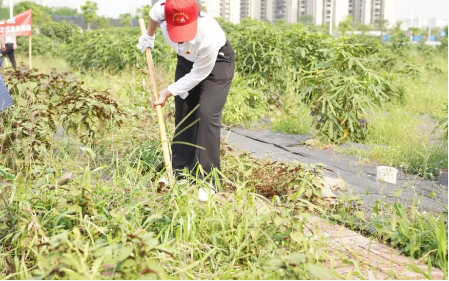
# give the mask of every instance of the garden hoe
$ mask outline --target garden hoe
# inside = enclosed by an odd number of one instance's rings
[[[162,145],[162,149],[164,161],[170,184],[173,184],[173,173],[171,161],[168,144],[163,116],[162,106],[158,105],[156,108],[156,112],[159,128],[160,137]],[[159,99],[159,94],[156,85],[154,66],[151,51],[149,47],[145,52],[147,60],[148,67],[149,79],[152,85],[152,88],[154,99],[157,100]],[[143,35],[146,31],[145,23],[143,19],[139,19],[139,23],[142,34]]]

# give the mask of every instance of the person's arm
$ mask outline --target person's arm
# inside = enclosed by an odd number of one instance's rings
[[[13,36],[13,50],[16,50],[17,48],[16,36]]]
[[[1,47],[2,51],[5,51],[6,50],[5,43],[5,37],[1,37]]]
[[[173,95],[177,95],[184,99],[188,96],[188,92],[196,86],[202,81],[207,78],[214,68],[218,53],[220,48],[216,45],[211,45],[201,50],[201,51],[194,63],[191,71],[183,77],[178,80],[179,81],[173,83],[165,89],[160,92],[158,101],[153,101],[155,106],[159,105],[163,106],[168,98]]]
[[[147,34],[152,37],[155,35],[158,25],[159,27],[159,22],[158,22],[154,20],[150,17],[147,33]]]
[[[148,29],[146,33],[139,38],[139,42],[136,47],[140,49],[143,54],[147,48],[153,49],[154,45],[155,35],[157,28],[164,19],[165,21],[164,11],[163,0],[162,0],[158,2],[157,2],[150,11],[149,13],[150,21],[149,19]]]

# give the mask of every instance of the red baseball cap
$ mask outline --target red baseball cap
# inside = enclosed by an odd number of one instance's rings
[[[167,0],[164,5],[165,17],[169,36],[172,41],[177,43],[180,42],[186,42],[191,40],[195,38],[197,33],[198,20],[198,16],[199,10],[198,5],[195,0]]]

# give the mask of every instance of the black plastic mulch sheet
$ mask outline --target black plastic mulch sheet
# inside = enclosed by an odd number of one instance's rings
[[[1,74],[0,75],[0,112],[4,111],[7,108],[12,105],[13,105],[13,101],[7,89]]]

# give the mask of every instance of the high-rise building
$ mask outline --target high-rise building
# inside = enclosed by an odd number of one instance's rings
[[[340,22],[346,19],[349,13],[349,0],[298,0],[297,13],[298,11],[298,18],[302,16],[308,15],[313,18],[313,23],[319,25],[323,24],[328,23],[332,20],[333,25],[338,26],[339,22]]]
[[[401,29],[405,31],[406,30],[407,30],[411,27],[424,28],[422,29],[433,28],[443,28],[448,25],[448,21],[449,20],[438,17],[437,18],[433,17],[419,17],[417,18],[412,18],[402,19],[399,21],[403,24],[401,24]]]
[[[395,12],[396,0],[349,0],[349,13],[353,16],[354,22],[361,23],[367,25],[377,25],[383,21],[390,26],[394,25],[396,21],[395,16]]]
[[[395,23],[395,10],[396,0],[198,0],[199,3],[206,7],[208,13],[215,17],[221,17],[232,22],[237,23],[242,19],[248,17],[271,22],[282,19],[290,23],[295,23],[303,16],[312,16],[314,24],[319,25],[328,23],[332,20],[333,26],[338,26],[338,24],[346,19],[348,15],[352,15],[354,22],[361,23],[367,25],[374,25],[379,24],[381,20],[385,20],[391,25]]]
[[[394,0],[373,0],[372,3],[372,24],[376,25],[377,24],[382,20],[386,22],[389,26],[394,25],[396,21],[395,18],[395,13],[396,1]]]
[[[366,0],[349,0],[349,14],[353,16],[353,21],[359,23],[366,25],[370,25],[371,23],[371,16],[372,0],[364,1]]]
[[[226,20],[237,24],[240,20],[240,4],[238,0],[201,0],[197,2],[206,10],[208,14],[214,17],[220,17]]]

